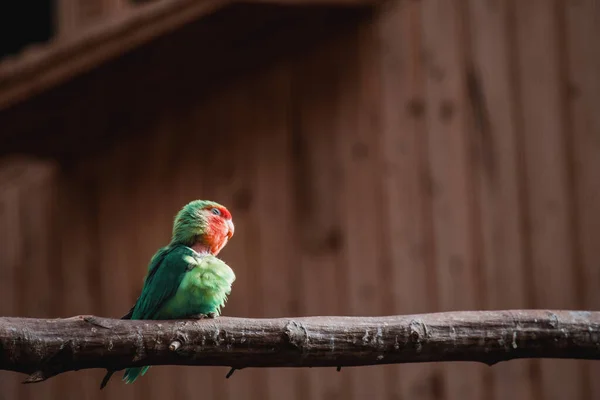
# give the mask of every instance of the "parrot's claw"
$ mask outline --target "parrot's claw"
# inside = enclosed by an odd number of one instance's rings
[[[202,314],[203,313],[192,315],[191,314],[190,319],[212,319],[216,317],[216,314],[211,312],[212,313]]]

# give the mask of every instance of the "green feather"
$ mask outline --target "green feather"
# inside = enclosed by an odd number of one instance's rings
[[[129,384],[134,382],[139,376],[143,376],[148,370],[151,367],[147,366],[143,366],[145,367],[130,368],[126,369],[126,370],[122,379],[125,383]]]
[[[213,313],[220,316],[221,309],[225,304],[235,278],[235,274],[227,264],[213,255],[207,254],[199,254],[189,247],[181,245],[170,245],[159,250],[152,262],[141,294],[133,310],[131,319],[152,319],[156,320],[175,319],[190,317],[195,315]],[[123,380],[130,383],[134,382],[139,375],[143,375],[149,367],[126,369]]]

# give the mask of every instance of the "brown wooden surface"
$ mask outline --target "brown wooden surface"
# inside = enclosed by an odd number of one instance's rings
[[[600,180],[596,175],[600,168],[600,114],[595,111],[600,101],[600,76],[596,73],[600,67],[600,47],[593,45],[587,38],[600,36],[600,8],[597,2],[590,0],[577,3],[566,3],[565,11],[565,36],[568,64],[564,83],[566,92],[565,104],[568,108],[568,136],[571,166],[570,187],[575,197],[574,212],[576,256],[581,269],[581,278],[584,283],[583,292],[585,297],[584,301],[586,308],[595,309],[600,308],[600,247],[593,238],[600,236]],[[600,398],[600,380],[596,379],[600,371],[600,365],[596,363],[589,363],[588,377],[590,384],[589,398]]]
[[[338,207],[341,197],[339,190],[341,185],[340,177],[343,172],[338,151],[340,136],[335,134],[339,119],[337,110],[328,110],[327,104],[339,102],[343,93],[341,82],[345,78],[336,72],[347,61],[346,50],[338,38],[328,39],[316,51],[314,57],[303,58],[298,62],[292,78],[292,92],[295,108],[292,115],[293,150],[295,209],[300,280],[299,309],[300,314],[311,316],[327,314],[334,315],[346,313],[347,309],[343,299],[347,296],[345,280],[340,279],[345,270],[342,249],[344,245],[342,241],[341,211]],[[315,399],[343,399],[346,394],[347,376],[341,375],[334,370],[326,369],[314,374],[312,370],[297,371],[300,377],[299,397]],[[314,76],[308,83],[304,76]]]
[[[524,213],[519,191],[521,164],[517,121],[518,93],[513,81],[514,72],[510,61],[509,6],[507,2],[489,3],[471,0],[466,18],[471,39],[471,57],[467,72],[467,93],[471,115],[471,131],[474,149],[473,161],[476,168],[476,180],[480,201],[481,225],[480,232],[482,237],[480,242],[483,272],[482,286],[485,293],[482,300],[485,308],[493,309],[512,308],[519,304],[531,306],[527,293],[525,247],[526,235],[522,228]],[[489,371],[493,393],[497,399],[530,398],[534,395],[531,377],[529,371],[535,361],[519,361],[514,363],[502,365]]]
[[[579,267],[575,253],[573,225],[574,212],[573,195],[569,181],[569,158],[567,140],[571,133],[567,123],[564,90],[566,83],[562,64],[567,56],[564,52],[561,17],[554,3],[541,0],[528,2],[515,1],[518,67],[517,78],[521,93],[520,106],[523,150],[525,158],[524,169],[525,183],[528,189],[526,205],[530,236],[530,258],[529,262],[534,308],[542,304],[570,308],[584,307]],[[540,399],[558,399],[587,397],[586,373],[583,365],[571,362],[551,363],[542,361],[540,372]],[[559,380],[564,383],[555,389],[549,389],[550,384]]]
[[[58,156],[59,169],[35,179],[4,162],[0,171],[0,315],[65,316],[86,312],[115,318],[127,311],[140,289],[147,264],[154,251],[168,240],[174,213],[191,198],[214,198],[232,209],[237,233],[222,254],[239,276],[224,314],[242,316],[395,314],[449,310],[547,307],[599,309],[599,246],[600,121],[598,117],[600,55],[593,39],[599,34],[600,9],[594,0],[563,2],[397,0],[387,3],[371,16],[336,10],[298,13],[277,23],[282,15],[240,9],[233,20],[247,27],[243,39],[220,27],[220,17],[179,30],[45,94],[0,113],[0,153],[8,148]],[[491,367],[452,363],[372,367],[368,370],[242,370],[225,380],[226,368],[155,367],[135,385],[121,385],[118,374],[104,392],[96,391],[104,371],[76,371],[36,386],[20,386],[16,375],[0,372],[0,399],[59,398],[195,398],[200,393],[219,399],[262,398],[361,399],[370,394],[389,399],[534,399],[559,398],[588,399],[600,397],[597,362],[548,360],[543,362],[515,361]],[[48,281],[26,279],[23,262]],[[24,243],[33,241],[37,252],[32,255]],[[212,50],[198,53],[198,45]],[[51,304],[37,301],[37,293]]]
[[[476,308],[481,303],[480,268],[480,253],[481,249],[478,210],[479,206],[473,172],[471,143],[468,129],[469,113],[466,89],[466,48],[464,26],[461,14],[460,1],[445,1],[427,0],[423,3],[421,25],[423,40],[421,50],[425,80],[426,135],[429,151],[430,171],[427,175],[429,188],[432,192],[433,234],[439,308],[445,311]],[[447,399],[483,398],[483,367],[465,364],[444,369],[444,383]]]
[[[423,59],[420,55],[423,37],[421,26],[421,5],[417,2],[396,2],[381,10],[380,32],[382,51],[382,136],[380,145],[382,157],[382,183],[384,216],[384,243],[386,252],[383,288],[389,292],[383,309],[393,309],[403,313],[425,312],[437,309],[438,300],[437,279],[434,269],[431,194],[426,184],[430,170],[425,128]],[[435,399],[443,395],[442,378],[444,365],[395,366],[388,368],[387,379],[390,398]]]

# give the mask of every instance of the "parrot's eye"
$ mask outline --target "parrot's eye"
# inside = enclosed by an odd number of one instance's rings
[[[212,208],[211,211],[214,215],[221,215],[221,211],[217,208]]]

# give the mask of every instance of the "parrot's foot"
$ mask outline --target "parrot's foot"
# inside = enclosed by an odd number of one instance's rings
[[[216,314],[211,312],[212,313],[202,314],[203,313],[191,315],[189,318],[192,319],[214,319],[216,316]]]

